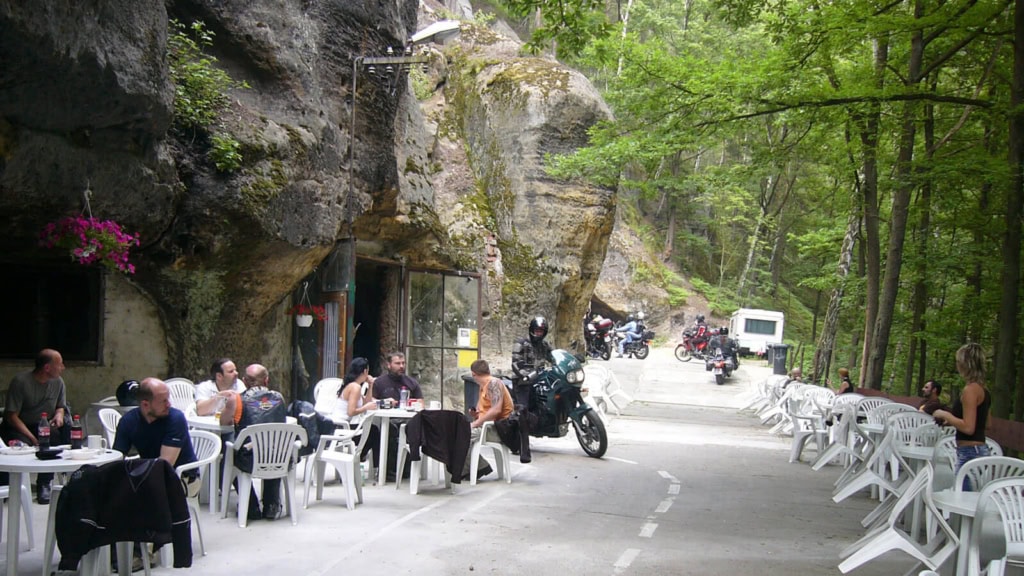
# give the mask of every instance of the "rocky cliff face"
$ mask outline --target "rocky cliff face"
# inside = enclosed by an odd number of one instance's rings
[[[55,258],[35,245],[42,224],[82,210],[82,191],[91,187],[93,214],[115,220],[143,237],[132,282],[155,303],[167,338],[169,373],[192,374],[209,362],[211,354],[248,358],[271,357],[271,371],[291,369],[286,338],[267,335],[280,329],[280,303],[348,232],[345,213],[348,190],[354,190],[355,234],[383,256],[414,264],[486,272],[489,284],[485,316],[522,331],[527,316],[540,312],[554,317],[560,334],[574,333],[596,282],[613,222],[614,194],[548,178],[542,168],[544,154],[567,152],[584,143],[587,127],[609,113],[585,78],[546,59],[520,58],[515,43],[467,24],[460,44],[434,55],[425,102],[419,103],[404,83],[359,80],[355,96],[351,92],[354,57],[401,46],[417,26],[416,0],[299,2],[259,0],[168,0],[165,4],[114,0],[78,2],[0,0],[0,216],[9,224],[0,247],[15,263]],[[167,56],[169,19],[202,20],[215,35],[211,51],[219,67],[249,87],[233,89],[216,128],[240,142],[241,166],[221,172],[209,158],[210,134],[176,126]],[[504,349],[496,330],[483,345]],[[349,129],[352,104],[357,106],[354,132]]]

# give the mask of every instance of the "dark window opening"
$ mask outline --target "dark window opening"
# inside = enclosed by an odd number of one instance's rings
[[[6,280],[0,284],[0,297],[3,304],[0,314],[0,359],[33,359],[40,349],[49,348],[59,351],[65,361],[99,362],[101,358],[101,342],[103,311],[103,277],[100,269],[75,266],[30,266],[4,265]]]
[[[776,330],[776,322],[768,320],[749,319],[745,319],[745,332],[752,334],[774,335]]]

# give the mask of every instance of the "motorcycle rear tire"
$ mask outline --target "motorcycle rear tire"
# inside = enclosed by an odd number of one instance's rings
[[[689,362],[693,357],[689,350],[683,344],[679,344],[675,349],[675,356],[679,361],[684,362]]]
[[[649,354],[649,347],[645,344],[636,349],[634,352],[636,358],[642,360],[646,359]]]
[[[717,374],[715,374],[715,378],[717,386],[718,385],[723,385],[725,382],[725,375],[721,373]]]
[[[611,351],[606,346],[600,356],[602,360],[609,361],[611,357]]]
[[[606,452],[608,445],[608,436],[603,422],[597,414],[596,411],[591,409],[583,414],[580,419],[580,423],[573,422],[577,438],[582,448],[587,455],[594,458],[601,458]]]

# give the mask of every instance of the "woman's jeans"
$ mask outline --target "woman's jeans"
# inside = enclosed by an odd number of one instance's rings
[[[966,462],[977,458],[989,456],[989,449],[987,445],[974,445],[970,446],[959,446],[956,448],[957,458],[957,464],[956,473],[960,470]],[[962,491],[972,491],[972,488],[969,477],[964,477]]]

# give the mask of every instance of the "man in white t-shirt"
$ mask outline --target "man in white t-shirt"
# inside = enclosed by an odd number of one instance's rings
[[[223,401],[221,416],[221,423],[227,425],[233,425],[233,418],[236,410],[235,403],[237,396],[246,390],[245,385],[238,378],[238,372],[234,362],[226,358],[220,358],[211,365],[210,375],[211,379],[196,384],[196,413],[202,416],[215,414],[218,404]]]

